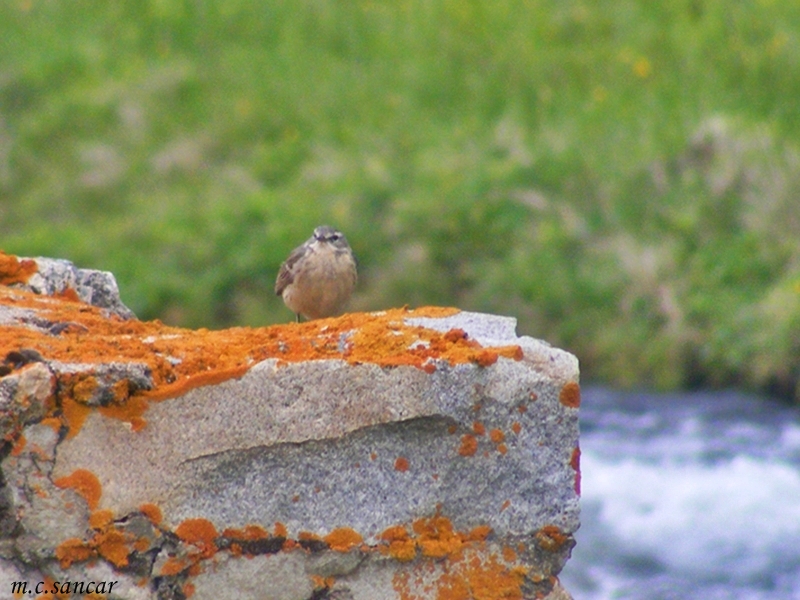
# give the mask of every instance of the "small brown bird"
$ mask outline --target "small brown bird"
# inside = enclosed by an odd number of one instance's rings
[[[275,286],[275,293],[282,297],[287,307],[295,313],[298,321],[300,315],[309,320],[332,316],[340,312],[349,298],[357,282],[356,260],[344,235],[332,227],[324,225],[315,228],[312,237],[300,246],[294,249],[280,267]]]

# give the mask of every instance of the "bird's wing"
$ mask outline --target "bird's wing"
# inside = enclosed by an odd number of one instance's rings
[[[306,247],[302,245],[293,250],[287,259],[282,263],[276,280],[275,289],[276,295],[281,296],[285,288],[293,282],[294,278],[294,267],[297,262],[306,252]]]

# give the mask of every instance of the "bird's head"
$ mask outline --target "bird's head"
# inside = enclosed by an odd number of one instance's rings
[[[322,225],[315,228],[313,235],[315,241],[323,244],[328,243],[339,248],[345,248],[349,246],[345,237],[341,232],[334,228],[326,225]]]

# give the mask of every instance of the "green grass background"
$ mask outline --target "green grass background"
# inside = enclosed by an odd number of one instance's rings
[[[517,316],[520,330],[572,350],[581,359],[584,378],[618,385],[666,388],[728,385],[765,389],[797,400],[800,371],[800,3],[777,0],[493,0],[293,1],[231,0],[3,0],[0,4],[0,248],[21,255],[48,255],[116,273],[124,300],[140,317],[193,327],[271,324],[293,318],[271,291],[280,261],[319,224],[330,223],[344,230],[360,260],[361,279],[352,309],[440,304]]]

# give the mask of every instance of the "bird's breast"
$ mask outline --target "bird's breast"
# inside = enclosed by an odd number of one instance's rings
[[[293,310],[309,318],[318,318],[331,316],[339,312],[349,298],[356,283],[356,270],[354,261],[350,252],[326,247],[315,247],[296,268],[293,282],[284,293],[284,299]]]

